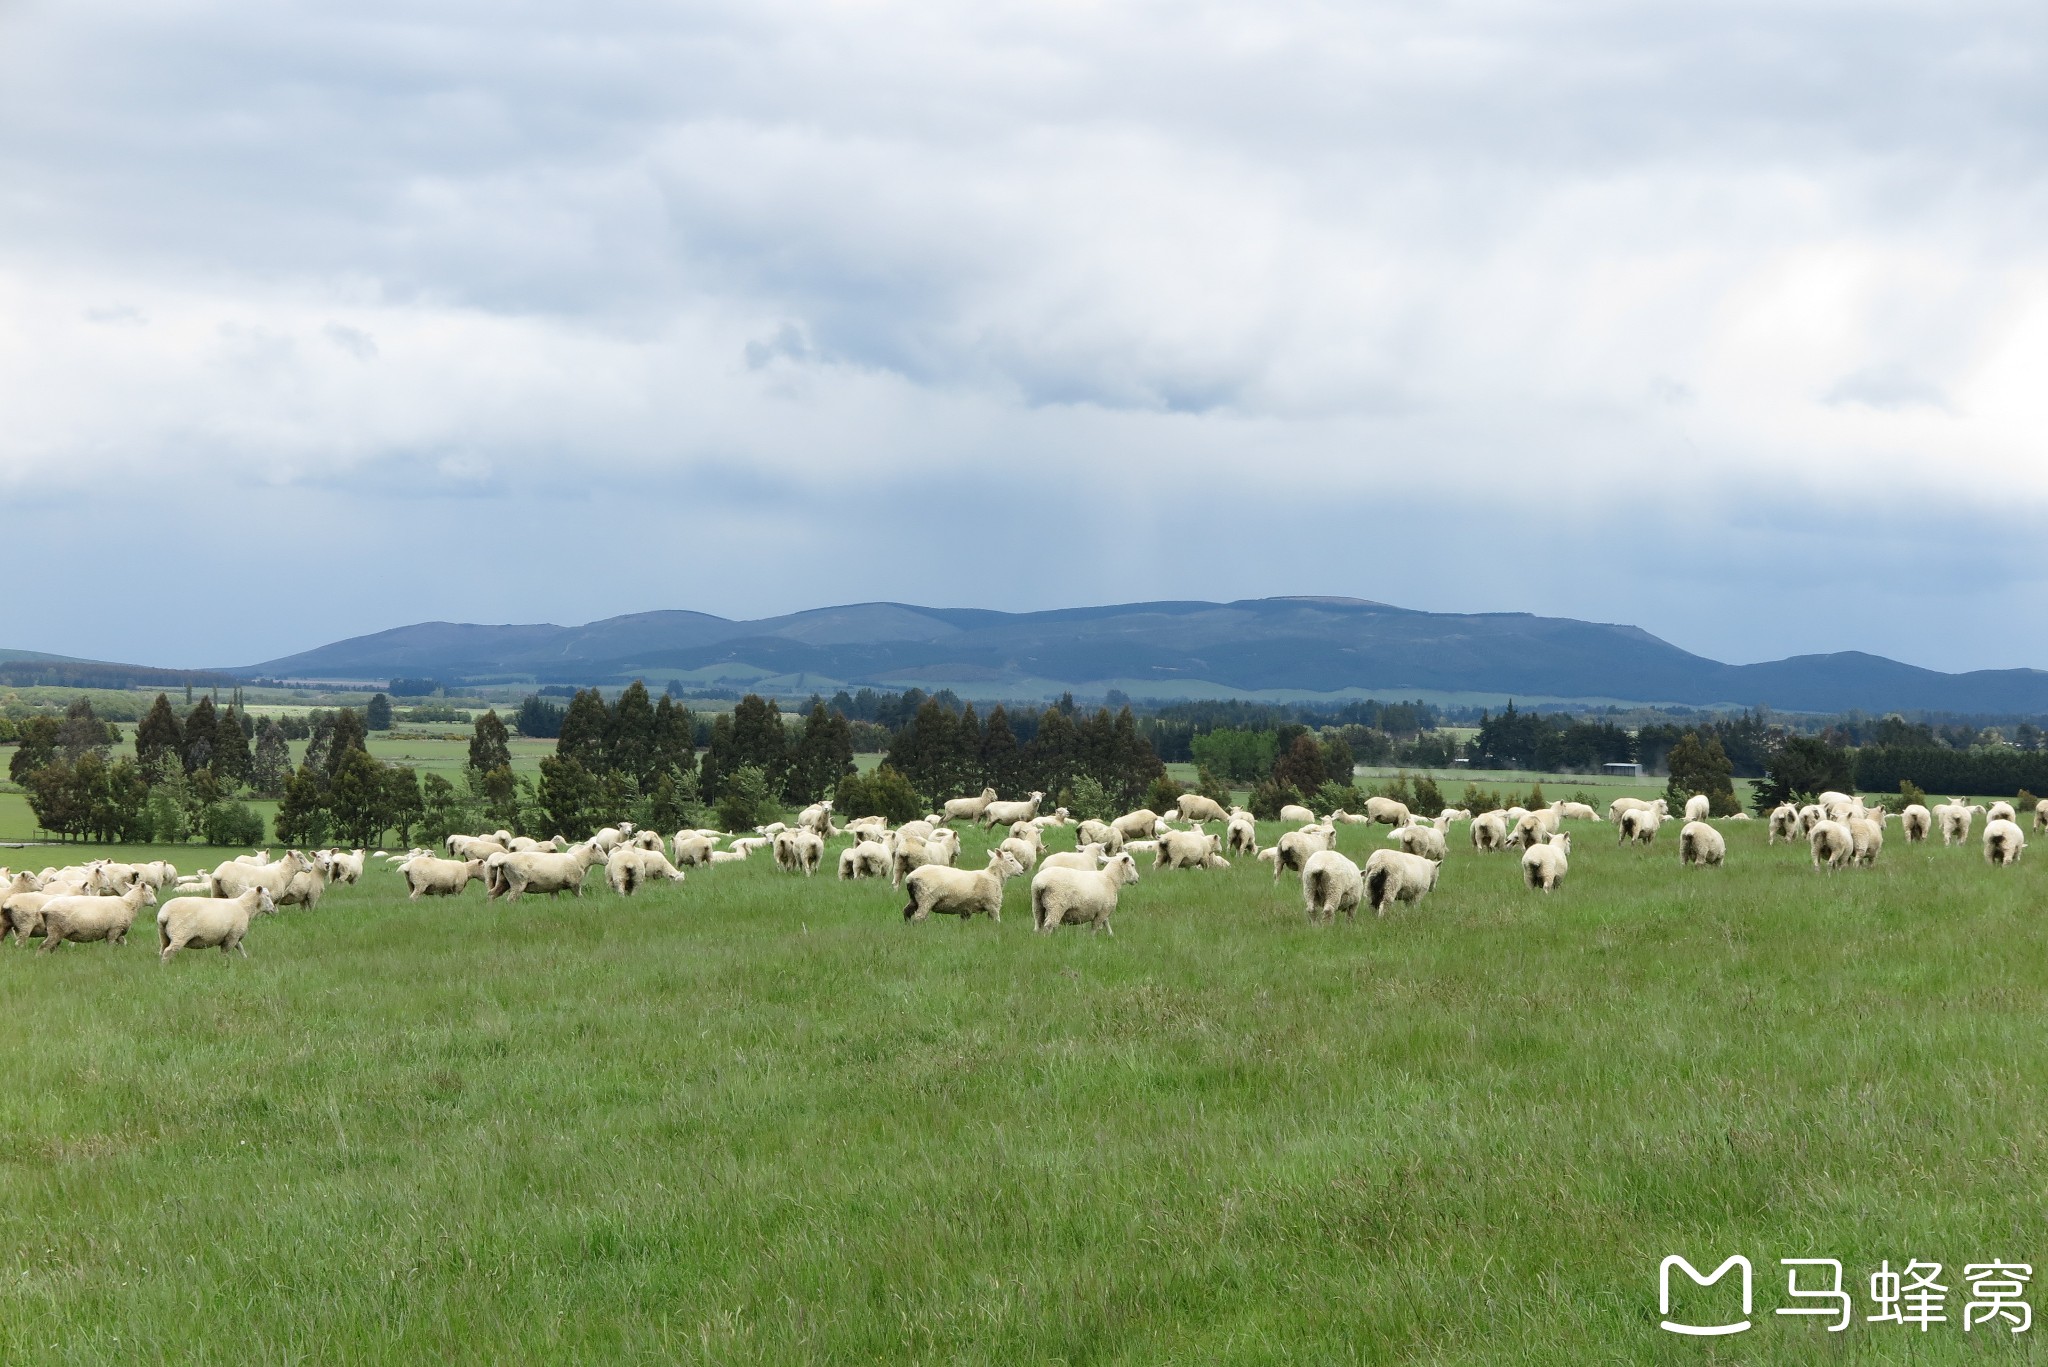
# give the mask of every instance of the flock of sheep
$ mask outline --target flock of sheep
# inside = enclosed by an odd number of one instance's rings
[[[425,848],[380,857],[396,867],[414,898],[461,895],[472,881],[484,884],[487,898],[515,903],[528,893],[581,894],[590,870],[602,864],[608,888],[626,897],[653,881],[683,882],[687,870],[740,862],[765,848],[779,871],[815,875],[822,867],[827,839],[844,833],[853,839],[837,860],[841,880],[886,879],[907,897],[902,917],[916,923],[938,914],[999,920],[1006,880],[1029,874],[1033,923],[1039,932],[1080,924],[1108,934],[1121,889],[1139,879],[1136,856],[1150,852],[1154,869],[1228,869],[1232,856],[1249,856],[1299,878],[1306,912],[1313,923],[1419,900],[1435,888],[1453,823],[1466,821],[1475,852],[1519,851],[1523,880],[1530,889],[1553,892],[1567,876],[1572,842],[1565,821],[1614,822],[1621,843],[1653,844],[1670,814],[1667,801],[1617,797],[1604,816],[1584,803],[1419,816],[1390,798],[1371,797],[1363,814],[1283,808],[1288,830],[1262,850],[1252,814],[1194,794],[1183,795],[1170,816],[1143,809],[1109,820],[1070,821],[1065,808],[1041,816],[1042,792],[1010,802],[989,790],[946,802],[942,811],[894,827],[878,816],[835,825],[831,801],[811,805],[791,824],[775,823],[738,836],[707,829],[678,830],[671,840],[623,822],[576,843],[516,837],[505,831],[447,837],[445,858]],[[45,954],[68,942],[123,942],[142,907],[155,905],[161,960],[200,946],[243,953],[251,921],[285,906],[317,907],[329,883],[357,883],[365,870],[365,851],[329,849],[271,860],[267,851],[231,858],[207,872],[181,877],[172,864],[99,861],[30,873],[0,868],[0,940],[41,938]],[[1846,794],[1828,791],[1807,806],[1783,805],[1770,812],[1768,842],[1805,841],[1817,870],[1873,866],[1883,846],[1889,812]],[[1909,804],[1897,816],[1908,842],[1923,842],[1938,830],[1946,846],[1969,842],[1977,815],[1984,814],[1983,856],[1996,867],[2017,863],[2027,841],[2012,803],[1977,804],[1958,799],[1931,807]],[[1688,800],[1678,841],[1682,867],[1719,866],[1726,858],[1726,840],[1710,821],[1706,797]],[[1343,824],[1387,825],[1391,847],[1374,851],[1361,866],[1336,849],[1336,829]],[[981,869],[956,868],[962,845],[956,822],[1006,832]],[[1044,832],[1072,825],[1076,848],[1048,853]],[[2032,809],[2032,827],[2048,830],[2048,799]],[[158,906],[158,891],[177,893]]]

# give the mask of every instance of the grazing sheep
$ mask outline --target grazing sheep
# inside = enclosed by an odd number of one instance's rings
[[[1001,842],[998,848],[1009,854],[1020,866],[1020,871],[1029,872],[1036,864],[1043,848],[1041,842],[1012,837]]]
[[[1231,854],[1241,853],[1256,856],[1258,852],[1255,823],[1248,815],[1234,814],[1229,817],[1226,829],[1226,847]]]
[[[365,852],[361,848],[350,851],[332,851],[331,867],[329,876],[332,881],[349,885],[357,884],[362,874],[365,860]]]
[[[1307,859],[1316,852],[1334,848],[1335,830],[1329,826],[1312,825],[1283,833],[1273,847],[1259,855],[1262,859],[1270,855],[1274,866],[1274,882],[1278,881],[1282,871],[1297,873],[1305,867]]]
[[[625,839],[626,829],[622,823],[621,827],[605,827],[596,832],[587,843],[593,844],[606,856]]]
[[[1529,889],[1548,893],[1558,889],[1567,873],[1571,841],[1569,833],[1559,832],[1546,836],[1543,842],[1526,847],[1520,861],[1526,885]]]
[[[679,867],[693,867],[709,863],[717,842],[713,838],[686,832],[678,832],[673,842],[673,862]]]
[[[807,829],[784,829],[774,837],[773,850],[777,868],[785,872],[801,872],[807,876],[815,875],[822,862],[825,841],[815,832]]]
[[[1694,819],[1687,822],[1681,829],[1679,842],[1681,867],[1718,867],[1724,864],[1726,853],[1726,841],[1720,832],[1703,820]]]
[[[1483,852],[1499,851],[1508,848],[1508,832],[1505,814],[1497,810],[1480,814],[1471,820],[1470,837],[1476,851]]]
[[[1124,842],[1123,834],[1108,823],[1091,819],[1080,822],[1076,829],[1076,845],[1102,844],[1109,853],[1116,853],[1122,849]]]
[[[986,868],[976,871],[931,865],[914,870],[904,883],[909,900],[903,912],[905,922],[924,921],[935,913],[961,916],[963,922],[978,913],[999,923],[1004,881],[1024,873],[1024,867],[1006,850],[999,848],[990,852]]]
[[[1643,845],[1652,844],[1665,818],[1654,806],[1624,810],[1620,817],[1619,842],[1625,844],[1632,840]]]
[[[1470,821],[1473,815],[1469,810],[1446,807],[1439,812],[1437,819],[1437,827],[1441,830],[1446,829],[1454,821]],[[1587,812],[1591,812],[1591,808],[1586,808]]]
[[[685,873],[676,867],[657,849],[648,849],[633,845],[625,845],[615,849],[606,859],[606,881],[612,892],[622,896],[631,896],[641,887],[657,878],[677,883],[685,881]]]
[[[2036,830],[2048,830],[2048,799],[2043,799],[2036,803],[2033,814],[2033,825]]]
[[[617,848],[630,848],[646,851],[661,852],[664,848],[664,842],[659,834],[652,830],[642,829],[635,832]]]
[[[1291,822],[1305,825],[1316,823],[1316,815],[1306,807],[1295,804],[1286,804],[1280,810],[1278,819],[1282,822]]]
[[[1372,823],[1399,827],[1411,824],[1412,820],[1408,807],[1400,802],[1386,797],[1374,796],[1366,800],[1366,815]]]
[[[399,867],[409,889],[409,900],[418,900],[425,896],[460,896],[471,880],[484,881],[487,877],[484,859],[446,860],[430,856],[423,856],[408,861]]]
[[[1684,809],[1683,819],[1688,822],[1707,820],[1711,814],[1711,801],[1705,794],[1696,794],[1687,798]]]
[[[1440,863],[1447,857],[1447,848],[1444,834],[1433,826],[1418,824],[1393,829],[1388,836],[1389,841],[1394,842],[1404,851],[1424,857]]]
[[[1540,810],[1525,812],[1516,823],[1508,838],[1509,844],[1527,849],[1546,840],[1559,829],[1560,814],[1554,807]]]
[[[2016,821],[2008,818],[2001,818],[1988,821],[1983,838],[1983,849],[1985,860],[1996,868],[2016,864],[2020,861],[2025,845],[2025,836]]]
[[[1919,843],[1926,840],[1932,827],[1932,814],[1926,806],[1916,803],[1905,807],[1900,814],[1902,830],[1909,843]]]
[[[1861,817],[1853,816],[1845,823],[1852,835],[1852,861],[1860,867],[1873,867],[1884,843],[1882,824]]]
[[[298,850],[292,850],[279,862],[257,866],[228,861],[217,866],[210,875],[212,894],[218,898],[231,898],[239,895],[250,887],[261,887],[270,893],[274,901],[280,900],[293,877],[311,865]]]
[[[881,837],[887,833],[888,827],[887,818],[877,815],[858,817],[845,823],[842,830],[859,841],[880,841]]]
[[[1117,831],[1127,843],[1135,839],[1154,838],[1168,830],[1163,819],[1149,809],[1140,809],[1114,819],[1110,824],[1111,828]]]
[[[42,908],[45,903],[62,894],[45,892],[34,889],[22,889],[0,896],[0,943],[11,933],[24,948],[29,937],[42,935]]]
[[[1669,809],[1666,799],[1646,800],[1620,796],[1609,803],[1609,818],[1618,822],[1625,811],[1651,809],[1656,811],[1660,817],[1669,817]]]
[[[486,859],[492,854],[509,852],[509,844],[499,842],[495,837],[452,834],[445,838],[445,845],[452,856],[465,860],[477,858]]]
[[[1394,901],[1417,902],[1435,887],[1440,867],[1435,861],[1400,851],[1381,849],[1373,852],[1365,864],[1364,875],[1366,899],[1378,916],[1384,916],[1388,905]]]
[[[101,940],[124,945],[127,933],[142,905],[156,905],[155,893],[145,884],[137,883],[121,896],[58,896],[44,902],[41,909],[44,940],[41,952],[50,954],[63,942],[88,942]]]
[[[1987,811],[1987,822],[2002,820],[2009,822],[2017,823],[2017,812],[2012,803],[2002,800],[1992,802]]]
[[[1573,820],[1585,820],[1598,822],[1603,820],[1595,808],[1585,803],[1570,801],[1566,801],[1553,804],[1553,810],[1557,811],[1562,819]]]
[[[1116,853],[1100,843],[1087,843],[1080,846],[1074,851],[1048,855],[1039,861],[1039,869],[1054,867],[1077,869],[1088,871],[1096,870],[1109,855]]]
[[[1769,830],[1768,845],[1774,845],[1781,837],[1788,842],[1796,842],[1803,837],[1800,831],[1799,810],[1795,805],[1788,802],[1775,807],[1769,815]]]
[[[1310,924],[1333,924],[1336,913],[1340,911],[1355,922],[1355,910],[1364,897],[1364,880],[1360,868],[1347,857],[1334,850],[1324,850],[1313,854],[1303,868],[1301,878],[1305,908]]]
[[[1157,841],[1154,868],[1189,869],[1217,867],[1211,860],[1220,860],[1221,837],[1197,831],[1186,832],[1170,830]]]
[[[1100,870],[1088,871],[1056,866],[1042,867],[1031,882],[1031,900],[1035,929],[1047,934],[1064,924],[1087,924],[1114,937],[1110,921],[1122,885],[1138,881],[1139,874],[1134,861],[1128,851],[1109,856]]]
[[[843,880],[856,880],[870,877],[879,878],[888,876],[890,863],[888,851],[881,843],[863,839],[841,853],[838,863],[838,877]]]
[[[948,821],[959,820],[979,822],[989,805],[998,800],[998,792],[992,787],[986,787],[979,796],[950,799],[943,804],[942,816]]]
[[[1814,825],[1808,836],[1814,869],[1818,870],[1825,867],[1830,873],[1849,864],[1855,853],[1854,835],[1845,825],[1823,819]]]
[[[1042,792],[1034,790],[1026,801],[991,801],[982,814],[982,822],[989,827],[1009,825],[1017,821],[1034,819],[1038,814],[1038,807],[1046,795]]]
[[[157,913],[160,947],[160,963],[167,963],[176,953],[187,947],[219,947],[224,955],[239,949],[248,958],[244,940],[254,915],[274,914],[276,907],[267,890],[255,886],[238,897],[227,899],[180,897],[165,903]]]
[[[1176,799],[1180,819],[1188,821],[1227,821],[1230,815],[1220,804],[1208,797],[1195,793],[1186,793]]]
[[[543,892],[553,897],[566,890],[579,897],[589,868],[605,860],[609,853],[592,839],[560,853],[534,852],[493,854],[486,861],[488,899],[502,898],[509,903],[516,903],[528,892]]]

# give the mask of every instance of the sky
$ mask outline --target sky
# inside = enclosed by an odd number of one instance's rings
[[[666,607],[744,618],[869,599],[1023,610],[1122,601],[1336,593],[1445,612],[1524,611],[1632,624],[1731,663],[1856,648],[1943,670],[2048,665],[2048,233],[2048,7],[2019,3],[1197,3],[527,0],[0,0],[0,506],[8,511],[0,645],[175,667],[246,664],[416,620],[572,623]]]

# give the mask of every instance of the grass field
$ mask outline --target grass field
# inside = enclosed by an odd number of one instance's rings
[[[1615,849],[1609,826],[1586,826],[1559,895],[1525,893],[1513,860],[1454,844],[1437,893],[1376,923],[1306,926],[1296,885],[1247,860],[1226,872],[1147,875],[1124,893],[1114,938],[1031,933],[1024,886],[1011,884],[1004,922],[904,924],[888,887],[779,876],[758,857],[629,900],[405,903],[390,871],[256,926],[248,962],[203,952],[159,968],[148,943],[0,953],[0,985],[17,1026],[0,1039],[0,1362],[1506,1362],[2022,1360],[2034,1336],[1961,1331],[1964,1262],[2043,1260],[2048,1054],[2040,1028],[2048,955],[2039,865],[1993,873],[1971,850],[1889,845],[1876,871],[1823,877],[1753,823],[1735,824],[1728,869],[1681,874],[1670,829],[1653,851]],[[1714,1345],[1658,1330],[1657,1265],[1674,1252],[1705,1269],[1738,1252],[1757,1266],[1755,1330]],[[1868,1273],[1917,1257],[1948,1265],[1949,1321],[1926,1334],[1864,1321]],[[1841,1258],[1858,1318],[1845,1334],[1771,1312],[1787,1302],[1779,1257]],[[1376,833],[1347,827],[1341,843],[1361,860]]]

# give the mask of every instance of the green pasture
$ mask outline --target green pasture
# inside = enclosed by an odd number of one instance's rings
[[[2044,1262],[2048,931],[2040,863],[1995,872],[1971,849],[1887,844],[1877,869],[1827,877],[1753,823],[1727,823],[1729,867],[1682,873],[1672,824],[1652,849],[1616,848],[1609,825],[1582,825],[1564,889],[1548,898],[1522,889],[1514,856],[1474,854],[1459,827],[1435,894],[1382,919],[1309,927],[1296,884],[1247,859],[1224,872],[1153,873],[1124,892],[1112,937],[1032,933],[1023,884],[1009,886],[1003,922],[905,924],[888,886],[778,874],[762,856],[618,900],[596,883],[584,898],[408,903],[390,869],[254,927],[248,961],[200,951],[159,967],[146,925],[128,947],[0,948],[0,986],[14,1023],[0,1043],[0,1363],[1501,1363],[2030,1361],[2037,1335],[1962,1329],[1965,1262]],[[1675,1253],[1706,1269],[1739,1252],[1757,1267],[1755,1328],[1717,1344],[1659,1330],[1657,1266]],[[1948,1267],[1949,1320],[1926,1333],[1864,1321],[1868,1274],[1918,1258]],[[1782,1257],[1840,1258],[1858,1303],[1846,1333],[1787,1316]],[[1347,826],[1341,845],[1361,861],[1385,832]],[[162,851],[189,868],[214,854]]]

